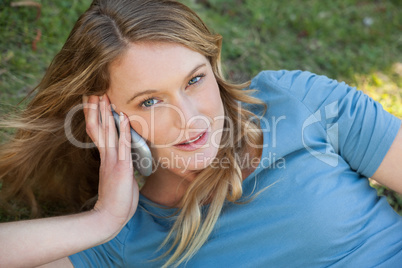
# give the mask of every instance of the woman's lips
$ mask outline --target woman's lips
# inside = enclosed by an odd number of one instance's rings
[[[188,151],[192,151],[198,149],[205,144],[208,140],[209,133],[210,132],[206,131],[199,135],[195,138],[196,140],[187,144],[183,143],[177,144],[174,146],[182,150]],[[189,141],[193,140],[195,139],[191,139]]]

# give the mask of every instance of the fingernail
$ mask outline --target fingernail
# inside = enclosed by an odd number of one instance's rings
[[[83,95],[82,97],[82,101],[85,103],[89,102],[88,101],[88,96],[87,95]]]
[[[99,96],[99,100],[102,101],[103,97],[104,96]]]

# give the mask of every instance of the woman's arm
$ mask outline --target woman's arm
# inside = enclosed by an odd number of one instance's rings
[[[30,267],[45,264],[62,258],[52,266],[62,263],[68,265],[68,259],[62,259],[70,255],[105,242],[116,236],[133,215],[137,207],[139,193],[138,186],[133,176],[131,152],[131,138],[128,118],[124,116],[120,121],[121,137],[117,138],[113,117],[109,108],[108,98],[104,96],[102,102],[98,96],[92,96],[84,99],[84,111],[88,134],[98,147],[101,159],[98,200],[93,210],[73,215],[58,217],[0,224],[0,267]],[[102,122],[98,119],[101,112]]]
[[[111,239],[118,230],[115,226],[108,224],[108,219],[101,213],[94,211],[90,211],[69,216],[42,219],[7,223],[0,224],[0,267],[35,267],[70,255],[105,242]]]
[[[401,194],[402,194],[402,126],[398,131],[397,135],[390,148],[377,170],[371,178],[375,180],[380,183]]]
[[[68,257],[64,257],[64,258],[58,260],[54,262],[39,266],[36,268],[72,268],[74,267],[72,263]]]

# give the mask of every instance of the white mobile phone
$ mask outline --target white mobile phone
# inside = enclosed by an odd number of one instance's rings
[[[135,132],[133,128],[130,125],[131,139],[131,150],[133,165],[133,167],[137,170],[144,176],[149,176],[152,172],[152,157],[151,152],[148,146],[143,138],[139,134]],[[120,137],[120,124],[119,115],[114,111],[112,107],[111,107],[117,131]]]

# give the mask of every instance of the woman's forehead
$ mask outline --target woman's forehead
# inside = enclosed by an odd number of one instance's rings
[[[153,84],[159,81],[167,80],[182,79],[188,75],[193,69],[200,65],[209,65],[209,62],[205,56],[186,47],[175,43],[167,43],[143,42],[131,44],[125,53],[111,64],[109,69],[111,77],[111,84],[118,84],[123,83],[126,81],[134,82],[148,86],[145,84]]]

